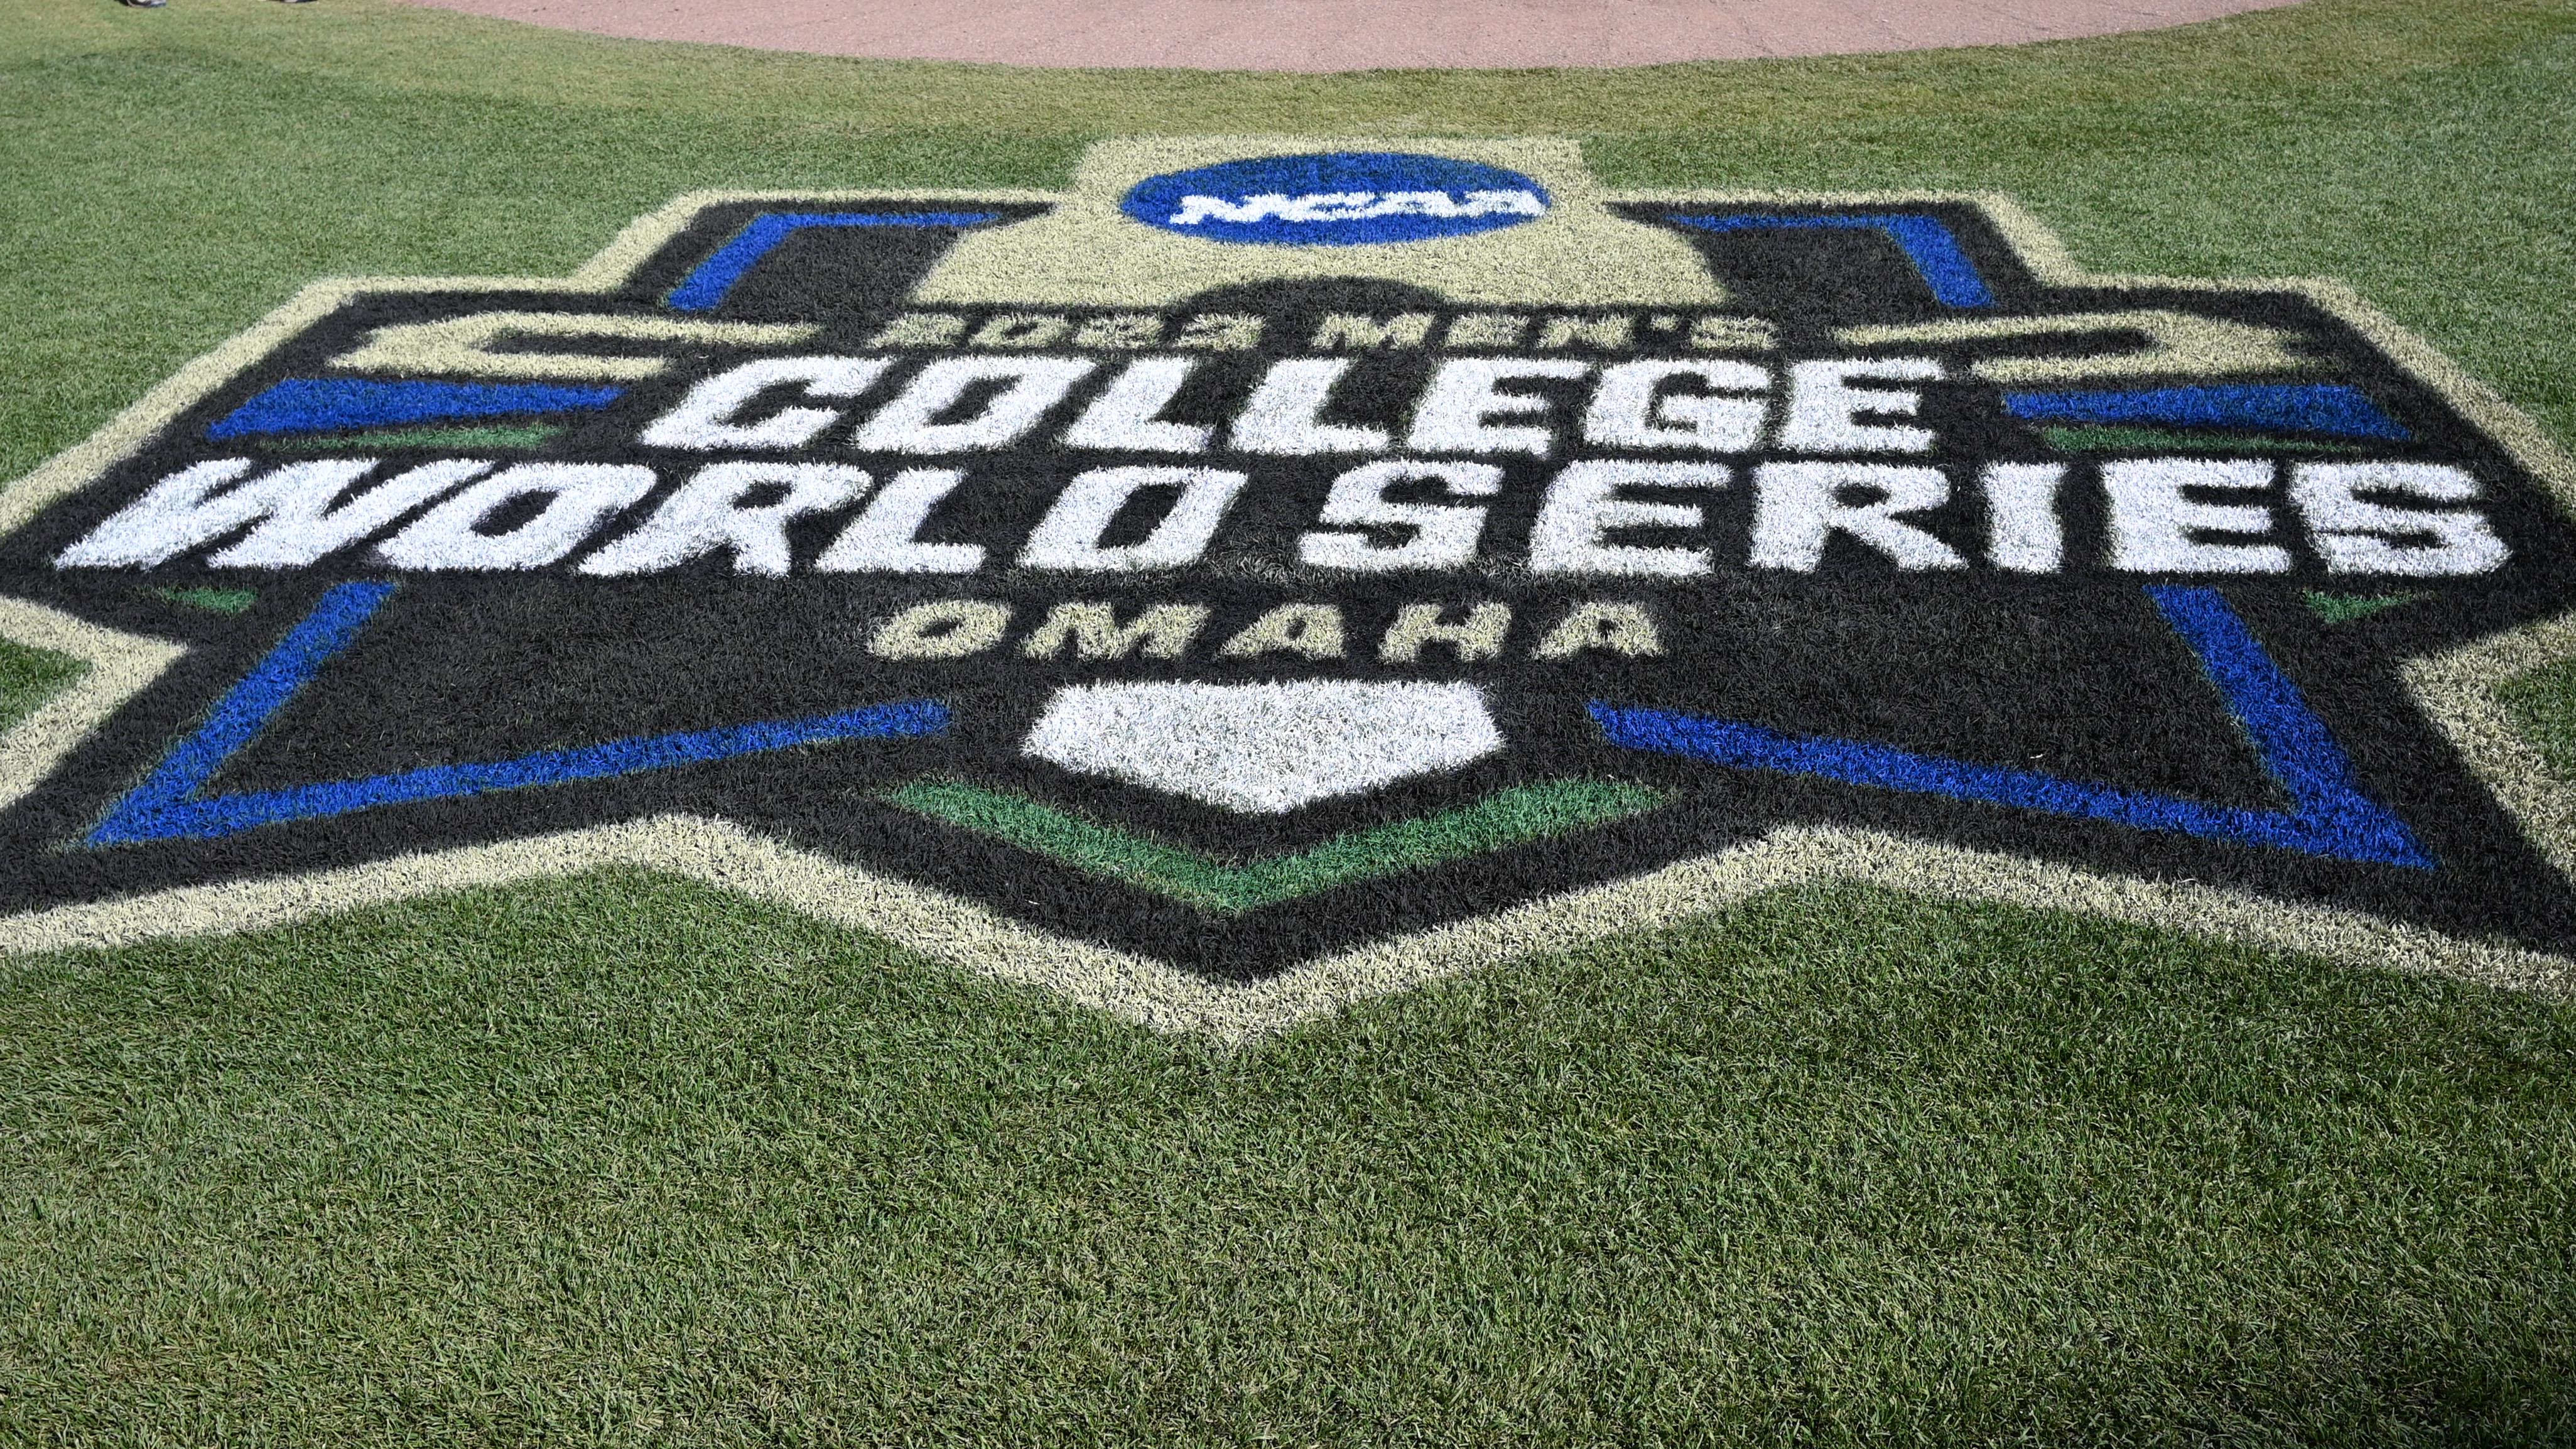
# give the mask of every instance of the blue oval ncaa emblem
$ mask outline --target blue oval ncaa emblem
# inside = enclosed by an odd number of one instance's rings
[[[1127,216],[1149,225],[1214,241],[1255,245],[1336,246],[1417,241],[1487,232],[1520,224],[1547,214],[1549,193],[1532,178],[1504,168],[1433,155],[1371,152],[1338,152],[1247,159],[1148,178],[1129,191],[1121,207]]]

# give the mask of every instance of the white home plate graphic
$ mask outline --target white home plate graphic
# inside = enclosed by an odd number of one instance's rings
[[[1405,778],[1455,769],[1504,747],[1480,688],[1465,684],[1296,682],[1245,685],[1147,684],[1074,687],[1056,692],[1025,742],[1024,753],[1076,772],[1108,776],[1246,813],[1280,814],[1322,799],[1362,792]]]

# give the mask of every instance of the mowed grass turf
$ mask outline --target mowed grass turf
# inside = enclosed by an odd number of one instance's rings
[[[1821,889],[1779,894],[1702,927],[1451,981],[1237,1053],[1142,1031],[693,886],[611,874],[377,911],[220,947],[188,944],[19,965],[0,1004],[5,1170],[6,1420],[30,1437],[278,1442],[1432,1443],[1969,1442],[2563,1443],[2570,1427],[2571,1017],[2471,988],[2203,949],[2113,925]]]
[[[2090,921],[1822,888],[1783,893],[1707,921],[1375,1001],[1239,1052],[1166,1037],[693,886],[616,873],[377,910],[249,938],[0,962],[0,1438],[39,1443],[2576,1443],[2576,1007],[2236,949]],[[2099,269],[2342,276],[2568,438],[2575,437],[2576,8],[2327,0],[2191,31],[2026,50],[1568,75],[1257,77],[1019,73],[625,45],[359,1],[182,0],[148,15],[89,0],[0,1],[0,473],[17,474],[320,273],[562,271],[669,194],[696,186],[1057,183],[1089,135],[1160,130],[1576,133],[1614,184],[2008,189]],[[2516,692],[2543,747],[2576,761],[2576,670]],[[33,700],[60,671],[0,656],[0,700]]]

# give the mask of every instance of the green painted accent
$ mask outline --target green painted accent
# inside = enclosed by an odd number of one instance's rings
[[[2302,592],[2306,605],[2317,617],[2328,623],[2342,623],[2422,600],[2429,595],[2414,592],[2384,596],[2340,595],[2309,590]]]
[[[257,602],[256,591],[244,589],[233,590],[202,588],[164,589],[150,590],[152,596],[174,603],[227,615],[237,615],[247,611]]]
[[[276,440],[270,446],[305,450],[346,451],[381,449],[523,449],[536,447],[565,430],[562,425],[534,424],[475,427],[398,429],[351,435]]]
[[[2100,426],[2046,427],[2040,430],[2050,447],[2062,452],[2178,451],[2232,453],[2310,453],[2348,455],[2364,451],[2356,445],[2260,436],[2191,433],[2153,429]]]
[[[14,726],[87,672],[88,664],[77,658],[0,639],[0,731]]]
[[[1500,849],[1642,813],[1674,798],[1668,791],[1621,783],[1569,780],[1507,789],[1474,804],[1430,816],[1337,836],[1305,851],[1236,866],[1123,830],[1078,818],[1023,797],[953,782],[915,782],[880,797],[904,808],[1006,841],[1027,850],[1212,909],[1234,914],[1349,884]]]

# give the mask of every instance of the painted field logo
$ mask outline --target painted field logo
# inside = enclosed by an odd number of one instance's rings
[[[0,757],[0,948],[247,925],[349,901],[618,860],[692,872],[1158,1023],[1240,1034],[1438,973],[1662,920],[1817,874],[2089,910],[2500,980],[2562,983],[2576,928],[2564,794],[2504,723],[2486,685],[2565,652],[2576,577],[2563,465],[2530,427],[2338,287],[2086,278],[2001,199],[1603,191],[1567,142],[1370,143],[1207,137],[1096,145],[1069,190],[699,195],[642,221],[573,279],[321,283],[0,499],[0,633],[93,662],[86,680],[13,730]]]
[[[1406,242],[1483,233],[1546,215],[1549,197],[1531,177],[1503,168],[1432,155],[1373,152],[1336,152],[1240,160],[1145,179],[1126,194],[1121,210],[1136,221],[1215,241],[1275,245],[1345,245]]]

